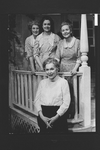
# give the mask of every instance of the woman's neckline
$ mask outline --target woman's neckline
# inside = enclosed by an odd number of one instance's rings
[[[66,44],[67,43],[71,43],[73,39],[73,36],[70,37],[66,39],[65,37]]]
[[[52,34],[52,32],[43,32],[43,36],[48,36]]]
[[[54,83],[60,78],[58,74],[53,80],[50,80],[48,77],[49,82]]]

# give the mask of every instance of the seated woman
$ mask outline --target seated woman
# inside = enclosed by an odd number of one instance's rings
[[[48,58],[48,59],[44,61],[43,66],[47,75],[48,78],[41,80],[37,91],[34,103],[34,106],[37,110],[38,120],[38,124],[40,127],[40,133],[66,133],[68,132],[67,121],[67,111],[69,107],[70,103],[70,95],[68,83],[65,79],[60,77],[58,74],[59,68],[59,64],[57,60],[53,58]]]
[[[31,35],[30,36],[26,38],[25,43],[25,52],[27,53],[26,56],[26,57],[29,61],[30,65],[32,71],[34,72],[36,68],[35,67],[35,63],[33,55],[34,49],[34,43],[36,39],[37,35],[38,37],[39,31],[39,22],[36,20],[29,22],[28,27],[31,33]]]

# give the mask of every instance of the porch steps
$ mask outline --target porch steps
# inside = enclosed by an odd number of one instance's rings
[[[15,108],[10,108],[11,114],[11,121],[12,133],[19,133],[17,134],[22,133],[22,134],[25,133],[39,133],[40,130],[38,125],[37,122],[37,117],[34,115],[30,116],[30,114],[27,114],[24,112]],[[74,132],[95,132],[95,119],[91,121],[91,125],[87,127],[83,127],[82,122],[83,124],[83,120],[81,119],[76,120],[74,119],[68,119],[68,121],[69,131]]]
[[[9,132],[21,134],[26,133],[39,133],[40,131],[40,129],[37,123],[37,117],[34,115],[33,114],[31,115],[27,113],[27,114],[24,112],[13,107],[14,108],[10,108],[10,117],[11,115],[10,120],[11,131]]]
[[[82,119],[80,119],[76,121],[75,121],[73,118],[71,122],[70,120],[68,124],[69,130],[69,131],[76,132],[95,132],[96,131],[95,126],[95,119],[91,120],[91,125],[86,127],[83,126],[83,122]]]

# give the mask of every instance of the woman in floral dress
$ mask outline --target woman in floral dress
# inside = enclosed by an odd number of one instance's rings
[[[34,49],[34,45],[36,38],[39,33],[39,22],[36,20],[29,22],[28,26],[30,31],[31,31],[32,35],[26,38],[25,43],[25,47],[26,57],[28,61],[29,59],[30,67],[31,65],[31,69],[34,73],[35,69],[35,63],[33,55]]]
[[[37,36],[35,44],[34,53],[34,57],[37,63],[37,70],[43,70],[43,63],[47,58],[52,57],[52,58],[55,57],[56,50],[58,42],[59,42],[60,38],[57,34],[54,34],[54,25],[53,21],[50,16],[44,16],[41,21],[41,23],[42,33],[38,36]]]
[[[81,63],[80,56],[80,43],[79,39],[75,38],[72,33],[72,24],[68,19],[67,21],[62,23],[61,26],[61,31],[63,38],[59,43],[58,46],[56,53],[56,58],[60,63],[60,71],[63,72],[70,72],[72,76],[71,77],[66,77],[66,78],[68,81],[70,86],[71,98],[71,103],[70,108],[71,114],[72,112],[72,117],[74,116],[74,112],[75,110],[73,106],[71,106],[72,105],[76,105],[73,103],[75,103],[74,99],[73,90],[73,82],[72,77],[76,74],[79,67]]]

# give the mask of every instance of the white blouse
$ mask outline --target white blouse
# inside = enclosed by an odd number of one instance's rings
[[[38,116],[38,111],[42,110],[41,105],[50,106],[60,106],[58,110],[57,109],[57,113],[61,116],[66,112],[69,106],[70,102],[70,97],[69,86],[67,80],[64,79],[60,77],[54,82],[52,82],[48,79],[50,78],[48,78],[41,80],[41,81],[38,88],[35,99],[34,104],[34,106],[37,110],[37,114]]]

